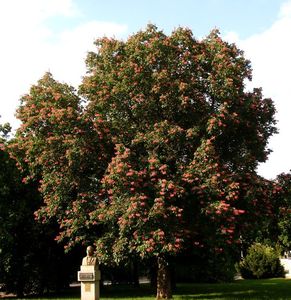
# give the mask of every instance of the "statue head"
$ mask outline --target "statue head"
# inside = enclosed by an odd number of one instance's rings
[[[86,250],[87,256],[93,256],[94,252],[94,248],[92,246],[88,246]]]

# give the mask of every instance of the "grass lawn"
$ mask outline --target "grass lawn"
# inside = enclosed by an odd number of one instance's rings
[[[285,299],[291,299],[291,279],[269,279],[267,280],[238,280],[232,283],[210,284],[178,284],[174,292],[174,300],[191,299],[204,300],[202,299],[215,300],[221,300],[248,299],[255,300],[268,299],[272,300]],[[129,286],[107,286],[102,288],[100,299],[144,300],[155,300],[155,291],[147,285],[142,285],[139,289]],[[54,300],[72,299],[75,300],[80,299],[80,290],[75,288],[65,295],[52,296],[48,298],[24,298],[26,299],[43,300],[47,299]]]

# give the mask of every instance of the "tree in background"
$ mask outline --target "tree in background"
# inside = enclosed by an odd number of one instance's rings
[[[32,187],[26,188],[21,181],[21,176],[13,160],[9,156],[5,148],[10,130],[10,126],[7,124],[0,126],[1,135],[0,164],[1,164],[0,183],[1,188],[0,193],[0,242],[1,260],[0,265],[1,283],[6,283],[8,289],[17,292],[18,295],[23,295],[27,267],[25,267],[31,253],[31,239],[36,232],[32,230],[33,213],[37,208],[36,204],[39,200],[34,193]]]
[[[21,149],[31,170],[30,176],[37,174],[41,176],[40,186],[46,205],[38,212],[39,218],[55,218],[61,226],[60,239],[66,239],[69,247],[80,241],[95,240],[99,259],[103,264],[113,260],[117,263],[136,258],[156,258],[158,265],[157,298],[171,298],[169,267],[170,258],[189,249],[211,248],[219,254],[238,242],[243,230],[242,221],[252,219],[256,213],[256,208],[268,201],[263,194],[255,201],[261,182],[255,172],[257,164],[266,160],[268,154],[267,143],[269,137],[276,132],[274,116],[275,111],[272,100],[263,98],[261,89],[245,92],[245,81],[251,79],[250,63],[236,46],[223,41],[216,30],[200,42],[195,39],[190,30],[179,28],[168,36],[151,24],[145,30],[131,36],[127,41],[103,38],[96,41],[97,51],[89,53],[87,60],[88,73],[80,88],[80,94],[87,102],[83,107],[80,99],[72,88],[54,81],[50,74],[45,75],[22,100],[17,116],[23,123],[17,134],[13,152]]]
[[[42,202],[40,194],[38,191],[36,182],[32,181],[25,183],[24,174],[20,172],[14,159],[10,158],[7,149],[13,140],[9,139],[10,125],[0,125],[0,188],[0,272],[1,284],[5,284],[6,291],[14,293],[20,298],[25,294],[41,293],[45,291],[54,291],[66,287],[69,281],[69,274],[71,267],[68,263],[70,257],[65,257],[63,251],[62,245],[58,245],[54,240],[56,233],[56,226],[52,224],[43,225],[35,221],[34,213],[40,206]]]
[[[255,219],[250,218],[246,215],[244,216],[243,227],[244,227],[243,246],[244,253],[255,242],[257,242],[277,249],[283,255],[283,251],[290,251],[291,244],[290,241],[290,232],[291,234],[290,219],[291,206],[290,199],[290,179],[291,177],[289,173],[281,173],[273,180],[269,180],[257,177],[257,180],[253,179],[253,183],[251,187],[255,193],[252,192],[252,202],[255,207]],[[258,224],[260,229],[257,231],[251,229],[253,228],[258,228]]]
[[[282,200],[280,204],[278,207],[279,212],[277,221],[278,221],[279,234],[279,238],[278,239],[284,251],[289,251],[290,254],[291,248],[291,239],[290,241],[291,233],[291,219],[290,215],[291,209],[291,175],[290,173],[284,174],[286,173],[282,173],[277,176],[276,180],[277,184],[281,187],[282,191]]]
[[[265,218],[261,228],[260,234],[256,235],[256,240],[262,243],[264,243],[270,246],[280,248],[282,256],[284,251],[290,251],[291,247],[290,234],[291,234],[290,219],[291,205],[290,201],[291,197],[290,193],[291,181],[291,177],[290,173],[283,173],[278,175],[275,179],[269,182],[269,187],[273,187],[269,191],[269,199],[271,199],[271,205],[267,208],[269,211],[269,218]],[[266,187],[265,190],[269,190]]]

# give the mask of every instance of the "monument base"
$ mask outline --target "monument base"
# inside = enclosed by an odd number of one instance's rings
[[[99,300],[100,296],[99,283],[98,284],[94,282],[95,283],[87,282],[81,282],[81,300]]]
[[[87,266],[81,265],[81,269],[78,273],[78,281],[81,281],[81,300],[99,300],[100,296],[100,280],[101,276],[100,271],[95,269],[95,266],[91,266],[91,265]]]

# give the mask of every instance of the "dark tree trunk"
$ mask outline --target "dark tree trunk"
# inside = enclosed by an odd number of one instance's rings
[[[18,278],[16,285],[16,296],[19,298],[23,298],[24,296],[24,280],[22,276],[22,275],[21,273],[21,277]]]
[[[158,263],[157,282],[157,294],[156,299],[172,299],[171,279],[171,277],[169,265],[165,257],[161,256],[159,257],[158,258]]]
[[[139,282],[139,272],[138,263],[135,259],[131,262],[130,269],[130,279],[131,283],[135,286],[134,287],[138,288],[140,287]]]
[[[149,272],[150,280],[150,284],[152,288],[156,288],[157,286],[157,259],[153,259],[153,257],[149,262]]]

